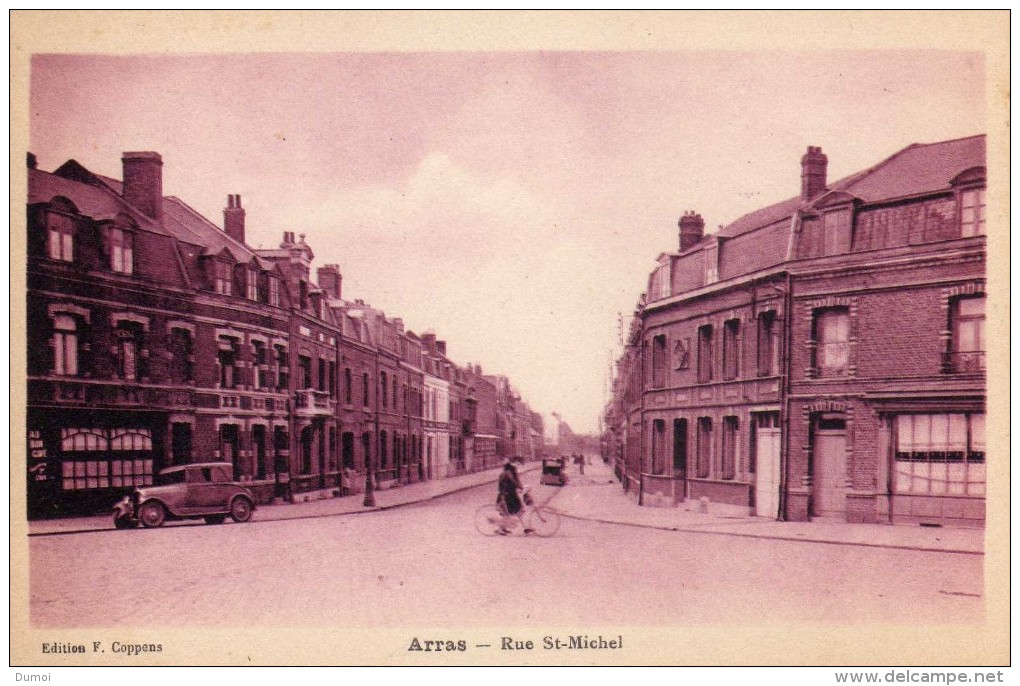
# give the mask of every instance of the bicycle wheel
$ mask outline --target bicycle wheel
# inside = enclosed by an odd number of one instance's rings
[[[543,537],[548,537],[553,535],[558,531],[561,520],[560,515],[549,509],[538,507],[534,507],[527,512],[525,519],[525,527],[538,536]]]
[[[491,504],[480,507],[476,512],[474,520],[476,529],[482,534],[488,536],[496,536],[502,524],[502,514],[497,506]]]

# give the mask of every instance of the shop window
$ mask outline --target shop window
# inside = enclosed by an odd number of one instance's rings
[[[725,321],[723,332],[723,378],[726,380],[731,380],[739,377],[739,340],[740,322],[737,318]]]
[[[943,367],[944,371],[959,373],[985,371],[985,298],[980,296],[959,298],[953,301],[951,309],[951,324],[952,330],[951,349],[946,355]]]
[[[79,372],[79,339],[76,319],[66,315],[58,315],[53,318],[53,334],[52,339],[53,355],[53,374],[63,376],[76,376]]]
[[[759,314],[757,320],[757,358],[758,376],[771,376],[777,372],[777,337],[776,314],[773,310]]]
[[[849,313],[847,308],[831,308],[816,311],[814,321],[815,361],[814,368],[820,376],[839,376],[847,374],[849,362]]]
[[[697,450],[697,474],[698,478],[708,478],[711,472],[712,444],[712,420],[708,417],[700,417],[698,421]]]
[[[986,479],[985,452],[985,414],[917,414],[897,416],[894,429],[895,455],[894,489],[897,493],[914,494],[984,496]]]
[[[710,325],[705,325],[698,328],[698,381],[702,383],[713,381],[713,327]]]
[[[971,189],[962,191],[960,195],[960,214],[961,236],[966,237],[985,235],[985,189]]]

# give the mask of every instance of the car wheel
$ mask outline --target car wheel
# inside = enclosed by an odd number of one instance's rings
[[[238,496],[231,501],[230,510],[230,515],[234,522],[241,523],[247,522],[251,519],[253,507],[251,502],[247,498]]]
[[[142,505],[139,511],[139,519],[144,527],[149,528],[159,527],[163,525],[166,517],[166,512],[164,507],[161,503],[154,501],[149,501]]]
[[[224,515],[209,515],[204,518],[205,522],[211,525],[216,525],[224,523],[226,516]]]

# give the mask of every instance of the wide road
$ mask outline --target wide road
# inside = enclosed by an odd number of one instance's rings
[[[566,519],[555,538],[483,537],[473,527],[473,512],[496,495],[492,485],[458,493],[429,503],[375,513],[288,521],[257,521],[244,525],[177,525],[155,530],[111,531],[31,538],[31,621],[36,628],[78,627],[261,626],[445,626],[519,625],[572,626],[806,622],[826,624],[896,623],[981,623],[982,556],[974,556],[690,534]],[[552,487],[536,487],[540,500],[554,493]]]

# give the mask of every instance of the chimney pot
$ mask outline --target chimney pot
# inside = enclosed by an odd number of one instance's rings
[[[245,243],[245,211],[241,206],[240,195],[228,194],[228,206],[224,210],[224,231],[233,239],[241,243]]]
[[[801,160],[802,170],[802,189],[801,193],[803,201],[810,201],[824,192],[827,187],[827,158],[820,147],[814,146],[808,146],[807,151]]]
[[[700,242],[704,235],[704,221],[701,215],[692,210],[684,213],[678,222],[679,230],[679,246],[680,252],[687,250]]]

